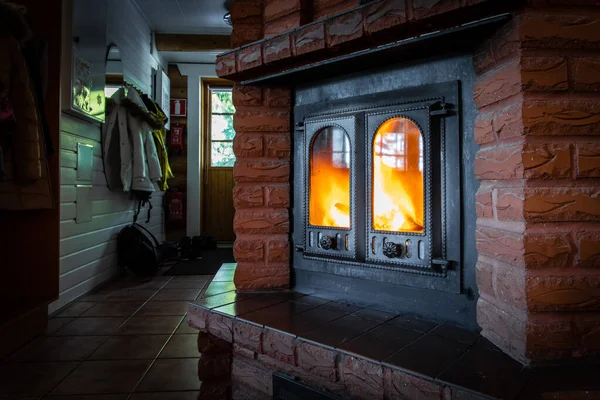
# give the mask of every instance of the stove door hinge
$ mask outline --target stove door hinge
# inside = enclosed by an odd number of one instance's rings
[[[431,262],[434,269],[440,272],[444,272],[444,273],[449,270],[452,270],[452,261],[443,259],[432,259]]]
[[[304,249],[305,250],[303,246],[297,245],[295,247],[295,251],[298,252],[304,253]]]
[[[295,131],[303,132],[305,128],[305,123],[302,121],[295,124]]]
[[[452,115],[454,114],[453,105],[445,102],[440,101],[435,103],[430,106],[430,112],[429,112],[431,116],[445,116]]]

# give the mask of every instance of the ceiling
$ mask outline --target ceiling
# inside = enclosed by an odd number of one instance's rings
[[[133,0],[147,18],[152,30],[158,33],[205,34],[230,35],[232,28],[223,21],[223,16],[228,12],[230,0]],[[214,63],[220,51],[190,52],[161,51],[161,54],[168,63]]]
[[[223,17],[228,11],[227,3],[231,1],[225,0],[134,0],[138,5],[147,18],[152,29],[159,33],[209,34],[222,34],[226,35],[231,34],[231,27],[223,21]]]

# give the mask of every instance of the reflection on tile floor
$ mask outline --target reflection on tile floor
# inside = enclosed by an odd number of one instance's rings
[[[0,399],[141,400],[197,399],[201,383],[198,378],[198,360],[197,331],[187,325],[185,318],[188,302],[200,297],[212,276],[187,276],[177,277],[157,276],[150,283],[131,279],[118,281],[74,303],[50,320],[45,335],[37,338],[0,361]]]

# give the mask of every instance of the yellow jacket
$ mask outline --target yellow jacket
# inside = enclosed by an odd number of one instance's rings
[[[153,135],[155,140],[158,156],[162,171],[162,177],[159,181],[158,184],[161,191],[166,191],[168,188],[167,180],[174,178],[174,174],[173,174],[169,163],[166,139],[167,134],[164,125],[168,118],[160,109],[155,103],[155,118],[162,122],[162,127],[153,131]]]

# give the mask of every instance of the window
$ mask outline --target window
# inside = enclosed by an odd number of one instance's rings
[[[232,92],[231,88],[215,88],[209,87],[209,92],[210,112],[208,124],[209,131],[210,167],[233,167],[235,162],[235,156],[233,150],[233,140],[235,136],[235,131],[233,125],[233,115],[235,111],[232,100]]]

